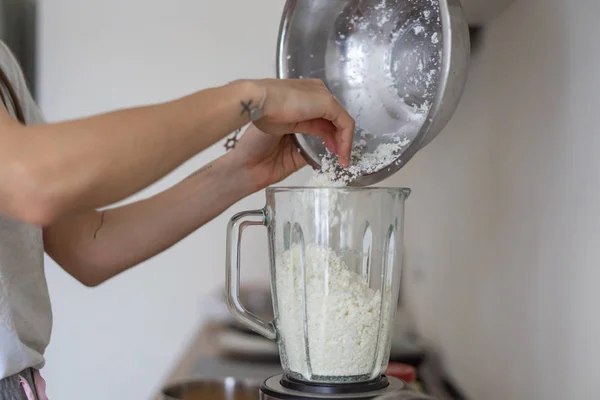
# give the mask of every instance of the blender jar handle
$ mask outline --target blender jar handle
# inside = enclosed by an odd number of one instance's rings
[[[227,230],[226,255],[226,280],[227,302],[230,311],[235,318],[241,323],[250,329],[270,340],[276,340],[277,335],[274,325],[251,313],[241,304],[239,295],[240,283],[240,264],[241,242],[242,232],[247,226],[266,225],[266,216],[264,210],[254,210],[252,211],[247,211],[236,214],[229,222]]]

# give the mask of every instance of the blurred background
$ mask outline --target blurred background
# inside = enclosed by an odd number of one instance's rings
[[[519,0],[486,27],[482,44],[474,57],[466,93],[453,120],[437,139],[385,185],[412,187],[413,193],[407,204],[405,301],[419,333],[439,346],[449,372],[471,399],[494,400],[599,398],[600,394],[599,360],[600,250],[600,139],[599,130],[600,50],[598,44],[600,3],[593,0]],[[39,4],[37,87],[39,102],[49,121],[79,117],[123,107],[169,100],[194,91],[238,78],[274,77],[276,39],[283,1],[110,0],[97,1],[43,0]],[[172,249],[94,290],[82,287],[47,259],[47,272],[56,320],[45,373],[51,399],[147,399],[158,389],[211,311],[207,296],[221,289],[224,283],[225,231],[227,220],[236,211],[263,206],[262,192],[246,199]],[[244,243],[245,282],[268,280],[267,249],[263,230]],[[221,142],[138,196],[143,198],[166,188],[225,151]],[[305,183],[309,170],[290,178],[289,184]]]

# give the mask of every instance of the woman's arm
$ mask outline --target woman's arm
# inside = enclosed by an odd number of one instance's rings
[[[244,134],[234,150],[210,164],[172,188],[151,198],[121,207],[100,212],[91,211],[64,218],[44,229],[44,243],[46,252],[69,273],[87,286],[95,286],[131,267],[165,250],[211,220],[242,198],[260,189],[283,179],[307,164],[297,151],[291,137],[272,137],[251,126]]]
[[[131,267],[167,249],[224,211],[234,203],[251,193],[252,186],[242,170],[238,169],[229,154],[212,163],[172,188],[151,198],[117,208],[104,211],[91,211],[67,217],[44,229],[44,244],[47,253],[72,276],[87,286],[95,286]]]
[[[229,133],[248,122],[248,117],[240,112],[240,102],[252,99],[258,104],[263,93],[255,85],[237,82],[223,87],[207,90],[164,104],[135,108],[68,122],[24,127],[13,121],[3,109],[0,113],[0,212],[34,224],[46,225],[66,214],[104,206],[120,200],[142,189],[165,175],[193,156]]]
[[[222,87],[205,90],[165,104],[136,108],[69,122],[25,127],[13,121],[4,110],[0,110],[0,213],[37,225],[47,226],[64,216],[112,204],[138,191],[159,179],[196,154],[231,132],[249,122],[251,109],[259,106],[265,98],[264,116],[259,120],[269,133],[278,133],[281,127],[293,126],[307,129],[306,133],[316,134],[331,142],[335,134],[335,141],[342,143],[343,153],[351,142],[354,122],[322,84],[311,81],[264,80],[260,81],[238,81]],[[331,131],[324,131],[322,123],[314,125],[314,121],[331,121]]]

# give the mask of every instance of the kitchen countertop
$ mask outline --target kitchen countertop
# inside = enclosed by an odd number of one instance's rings
[[[275,375],[282,372],[280,364],[267,361],[263,362],[232,360],[223,359],[219,352],[216,338],[226,330],[224,322],[208,322],[199,332],[196,337],[186,349],[183,356],[174,367],[161,387],[162,388],[175,384],[200,379],[220,379],[231,377],[239,380],[254,381],[258,384],[268,377]],[[429,350],[425,360],[419,368],[419,374],[421,382],[429,394],[440,400],[466,400],[460,393],[460,390],[445,378],[446,374],[442,368],[443,364],[436,352]],[[163,400],[162,390],[158,392],[152,400]]]
[[[260,382],[268,377],[282,372],[280,365],[269,362],[247,362],[236,360],[226,360],[220,357],[214,338],[225,329],[223,324],[218,322],[209,322],[202,329],[183,354],[185,354],[168,376],[162,387],[181,382],[197,379],[222,379],[228,377],[245,380],[250,380]],[[157,393],[153,400],[163,400],[162,393]]]

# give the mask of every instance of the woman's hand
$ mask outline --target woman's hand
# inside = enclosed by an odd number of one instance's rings
[[[291,134],[277,136],[266,134],[251,124],[239,140],[234,149],[226,155],[238,166],[239,173],[248,174],[247,180],[252,186],[252,193],[261,190],[268,186],[279,182],[305,166],[306,162],[297,148]]]
[[[304,79],[300,80],[292,79],[281,80],[277,79],[267,79],[256,81],[250,81],[262,87],[263,98],[262,117],[253,123],[263,132],[273,135],[284,135],[290,133],[302,133],[321,137],[329,151],[338,154],[340,164],[345,167],[349,166],[349,162],[355,124],[354,120],[330,92],[321,80],[315,79]]]

